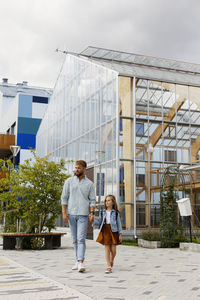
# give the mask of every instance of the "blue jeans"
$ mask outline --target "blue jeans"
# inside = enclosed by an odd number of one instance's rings
[[[88,220],[88,216],[81,216],[69,215],[69,224],[72,236],[73,243],[77,261],[80,260],[84,260],[85,256],[86,243],[85,243],[87,232]]]

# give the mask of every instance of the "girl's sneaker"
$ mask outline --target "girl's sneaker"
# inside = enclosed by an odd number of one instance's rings
[[[108,267],[107,268],[105,271],[106,274],[112,273],[112,268],[110,267],[112,266]]]

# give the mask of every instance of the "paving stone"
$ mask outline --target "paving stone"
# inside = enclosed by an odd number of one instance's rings
[[[116,298],[110,297],[106,297],[102,299],[115,300],[125,300],[125,298],[118,298],[114,297]]]
[[[146,291],[142,294],[147,295],[149,295],[153,292],[151,291]]]
[[[65,297],[60,295],[44,297],[48,285],[43,284],[44,290],[40,289],[36,285],[20,286],[11,287],[14,290],[21,290],[23,294],[12,295],[12,299],[27,300],[32,288],[32,292],[35,296],[34,300],[74,299],[72,297],[78,297],[79,300],[91,299],[98,300],[108,299],[139,300],[168,300],[177,299],[186,300],[199,298],[200,280],[199,276],[200,262],[200,253],[194,253],[184,252],[177,249],[142,249],[138,247],[122,246],[117,247],[117,254],[112,274],[107,275],[104,273],[106,266],[103,247],[94,241],[87,241],[86,259],[85,262],[87,272],[82,274],[70,270],[74,262],[74,254],[70,239],[65,236],[62,240],[63,247],[55,250],[33,251],[6,251],[0,250],[1,257],[7,257],[24,267],[23,272],[12,265],[5,265],[6,269],[1,268],[5,266],[0,265],[0,281],[6,281],[13,280],[15,281],[34,278],[40,278],[38,274],[52,281],[58,290],[53,290],[53,293],[60,293],[64,291],[58,289],[61,288],[66,292],[72,288],[73,292],[81,293],[84,298],[71,294],[71,298],[67,294]],[[35,276],[26,273],[26,267],[34,272]],[[7,275],[2,274],[2,270],[6,271]],[[15,267],[9,270],[8,267]],[[20,282],[15,282],[15,284],[20,284]],[[36,284],[37,280],[32,282]],[[5,290],[11,288],[8,286]],[[38,298],[42,295],[43,298]]]
[[[44,299],[48,300],[53,299],[72,299],[72,298],[89,300],[91,298],[77,291],[70,288],[66,290],[65,286],[43,275],[37,273],[11,260],[4,256],[1,260],[0,264],[2,264],[2,261],[8,264],[12,265],[12,269],[9,273],[7,268],[5,269],[4,276],[1,277],[0,286],[0,298],[3,298],[5,300],[15,299],[22,300],[35,300]],[[27,274],[25,279],[25,276],[17,276],[18,279],[13,279],[13,274],[20,274],[19,271]],[[3,273],[3,265],[1,270]]]
[[[196,287],[192,288],[193,291],[195,291],[199,290],[199,287]]]
[[[108,288],[115,289],[126,289],[126,287],[112,286],[114,287],[110,287]]]
[[[177,281],[179,282],[183,282],[187,279],[181,279],[179,280]]]

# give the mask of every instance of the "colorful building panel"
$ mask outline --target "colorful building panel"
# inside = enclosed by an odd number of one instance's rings
[[[4,79],[0,87],[0,115],[1,119],[0,128],[0,132],[4,132],[6,136],[14,135],[15,139],[16,140],[12,143],[21,146],[21,153],[18,154],[16,161],[19,163],[24,161],[28,156],[28,151],[31,157],[30,148],[35,148],[36,135],[47,106],[48,106],[48,101],[51,94],[51,90],[39,88],[33,88],[28,86],[26,81],[21,84],[11,85]],[[1,158],[5,159],[13,156],[9,149],[9,152],[7,156],[4,156],[3,151]],[[0,148],[1,150],[1,143]]]

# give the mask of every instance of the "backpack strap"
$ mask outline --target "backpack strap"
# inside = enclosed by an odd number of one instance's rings
[[[119,214],[117,210],[116,211],[116,220],[117,222],[118,214]]]

